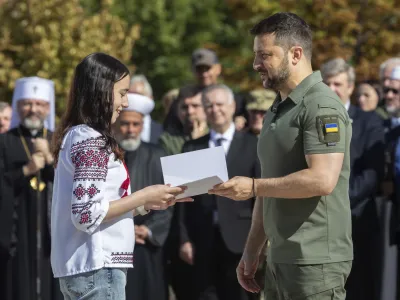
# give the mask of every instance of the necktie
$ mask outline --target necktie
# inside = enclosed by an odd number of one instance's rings
[[[216,147],[221,146],[223,141],[225,141],[225,138],[221,137],[221,138],[216,139],[215,143]]]
[[[218,211],[217,204],[217,200],[215,196],[213,198],[213,221],[214,225],[218,225],[219,223]],[[215,147],[222,146],[222,142],[226,140],[225,138],[221,137],[215,140]],[[224,150],[225,152],[225,149]]]

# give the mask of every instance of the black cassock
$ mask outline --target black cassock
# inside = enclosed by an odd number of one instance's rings
[[[135,225],[145,225],[151,230],[152,236],[150,240],[146,240],[146,245],[135,244],[134,255],[134,269],[129,269],[126,290],[126,300],[161,300],[168,299],[167,294],[163,256],[163,246],[168,235],[172,213],[171,209],[163,211],[153,211],[144,216],[134,216]],[[142,142],[137,150],[126,152],[125,157],[127,167],[128,167],[131,179],[131,190],[134,192],[148,186],[158,184],[164,184],[163,179],[160,158],[166,155],[163,149],[155,145]]]
[[[21,126],[0,135],[0,300],[36,300],[37,242],[36,234],[37,222],[37,206],[38,192],[31,187],[30,181],[33,177],[24,177],[22,168],[29,160],[19,133],[21,133],[31,154],[33,152],[32,137],[30,131]],[[40,180],[47,185],[40,193],[40,198],[42,209],[41,213],[42,219],[42,229],[41,233],[42,247],[40,263],[41,283],[41,300],[62,299],[57,282],[53,277],[50,262],[50,232],[49,223],[51,194],[54,171],[52,166],[47,166],[41,171]],[[40,130],[35,137],[44,137],[44,131]],[[47,131],[46,138],[50,141],[52,133]]]

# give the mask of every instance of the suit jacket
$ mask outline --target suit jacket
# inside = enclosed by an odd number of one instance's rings
[[[393,221],[400,224],[400,187],[396,184],[394,171],[395,167],[395,155],[396,147],[400,137],[400,126],[393,126],[390,118],[385,120],[384,119],[385,137],[385,182],[391,182],[393,187],[392,195],[389,195],[390,200],[393,202],[394,206],[395,213],[395,217]],[[397,231],[399,232],[398,242],[400,240],[400,225],[398,225]]]
[[[384,129],[381,118],[374,112],[365,112],[355,106],[351,105],[348,112],[352,122],[352,137],[350,151],[351,173],[350,177],[349,192],[350,199],[353,215],[361,213],[363,207],[370,199],[374,198],[378,190],[384,175]]]
[[[242,253],[249,230],[251,225],[252,211],[254,203],[254,199],[246,201],[235,201],[226,198],[213,195],[204,194],[194,197],[194,203],[177,204],[179,225],[180,245],[190,240],[194,245],[196,255],[200,255],[208,250],[213,246],[210,240],[215,232],[213,220],[213,212],[216,206],[218,213],[218,223],[222,237],[228,249],[232,252],[237,254]],[[257,154],[257,137],[243,132],[235,132],[227,156],[227,166],[229,179],[236,176],[256,177],[260,177],[261,173],[260,166]],[[189,141],[183,146],[183,152],[187,152],[209,148],[210,135],[208,134],[198,139]]]
[[[154,144],[158,144],[159,140],[160,137],[163,132],[163,126],[159,123],[153,120],[151,120],[150,133],[150,143]]]
[[[148,143],[142,141],[139,147],[136,151],[127,151],[125,154],[125,160],[130,174],[131,182],[131,188],[132,192],[139,190],[151,185],[160,184],[164,184],[160,159],[161,157],[166,155],[164,150],[159,146]],[[136,225],[145,225],[151,230],[152,234],[151,243],[156,246],[163,246],[168,235],[172,214],[172,209],[158,211],[154,211],[144,216],[137,215],[134,219]]]

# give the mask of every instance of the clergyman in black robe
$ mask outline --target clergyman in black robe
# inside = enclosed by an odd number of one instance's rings
[[[163,247],[168,235],[172,214],[172,207],[171,209],[160,211],[152,211],[146,215],[142,216],[138,215],[134,217],[135,230],[134,269],[128,269],[126,291],[126,300],[164,300],[168,299],[168,295],[165,277]],[[128,94],[129,107],[122,111],[114,127],[115,134],[118,141],[121,146],[125,151],[125,162],[129,171],[131,183],[131,189],[132,193],[151,185],[160,184],[164,184],[160,158],[166,155],[165,151],[159,146],[141,141],[140,136],[143,126],[143,116],[150,113],[154,105],[152,100],[144,96],[133,94]]]
[[[47,80],[35,77],[21,79],[17,82],[13,100],[13,114],[10,131],[0,135],[0,300],[35,300],[39,298],[37,289],[38,275],[40,279],[40,300],[63,299],[57,284],[53,277],[50,262],[50,206],[54,173],[52,165],[52,159],[49,149],[49,142],[53,133],[46,127],[52,128],[50,115],[54,106],[54,86]],[[40,236],[41,246],[38,250],[37,236]],[[37,227],[39,218],[41,226]],[[39,235],[36,229],[40,229]]]

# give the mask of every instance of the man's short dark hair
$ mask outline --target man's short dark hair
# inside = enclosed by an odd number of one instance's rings
[[[201,93],[202,89],[197,85],[188,85],[179,89],[179,92],[176,101],[179,103],[188,98],[191,98],[195,96],[200,93]]]
[[[275,34],[275,44],[287,50],[294,46],[301,46],[307,59],[311,62],[312,50],[312,31],[309,26],[305,21],[295,14],[286,12],[277,13],[261,21],[250,30],[250,33],[254,35]]]

